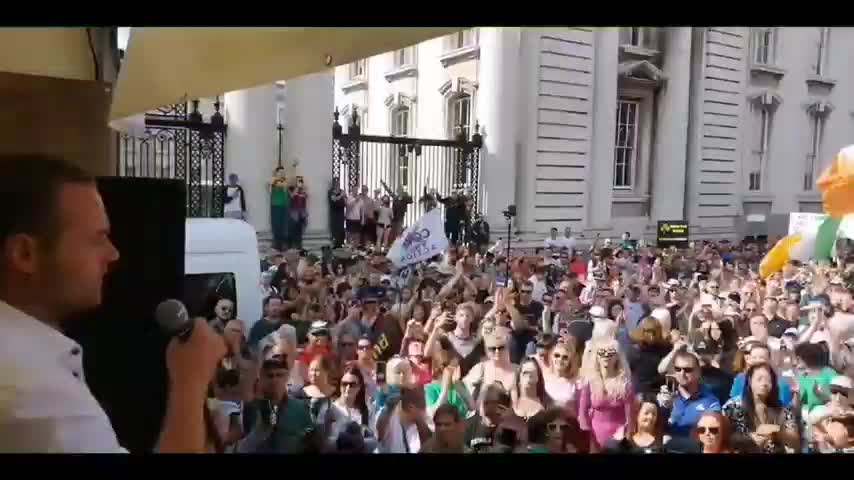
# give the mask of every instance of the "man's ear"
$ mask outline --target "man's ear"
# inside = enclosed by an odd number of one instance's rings
[[[2,254],[12,269],[16,270],[23,273],[31,274],[36,272],[39,261],[39,253],[38,242],[36,238],[30,235],[22,234],[16,234],[7,239],[2,246]]]

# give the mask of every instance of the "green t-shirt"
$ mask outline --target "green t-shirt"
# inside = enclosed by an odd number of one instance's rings
[[[435,406],[439,399],[442,388],[440,383],[434,381],[424,386],[426,404],[428,408]],[[456,390],[456,386],[454,386],[447,395],[447,403],[457,408],[463,418],[465,418],[468,413],[468,408],[462,397]]]
[[[835,370],[829,367],[825,367],[817,376],[808,376],[802,375],[798,377],[801,405],[809,411],[825,402],[814,393],[814,386],[817,382],[823,387],[829,386],[833,378],[838,375]]]
[[[277,206],[288,207],[289,203],[289,193],[286,187],[277,186],[273,186],[271,192],[271,206]]]

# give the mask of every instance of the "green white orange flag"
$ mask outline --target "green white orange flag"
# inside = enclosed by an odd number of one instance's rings
[[[816,183],[822,197],[824,212],[835,218],[840,219],[854,212],[854,144],[840,150],[833,162],[822,174]]]

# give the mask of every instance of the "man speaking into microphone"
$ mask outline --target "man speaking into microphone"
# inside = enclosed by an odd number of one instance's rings
[[[103,279],[110,265],[120,257],[111,241],[109,221],[94,179],[82,170],[56,158],[33,155],[0,155],[0,204],[6,206],[0,218],[0,453],[21,452],[46,453],[114,453],[127,452],[119,443],[108,418],[89,390],[82,376],[82,351],[78,344],[61,333],[64,321],[100,305]],[[208,385],[218,362],[225,354],[224,341],[203,320],[196,320],[191,333],[184,341],[173,339],[166,350],[166,363],[169,374],[169,394],[166,415],[155,451],[174,453],[205,453],[207,436],[204,409]]]

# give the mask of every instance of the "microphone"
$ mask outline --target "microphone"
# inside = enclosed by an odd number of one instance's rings
[[[186,307],[181,301],[174,299],[167,299],[156,306],[155,315],[155,320],[159,327],[168,335],[176,338],[182,343],[186,343],[192,334],[194,325],[194,321],[190,317]],[[203,407],[204,419],[206,430],[206,435],[208,439],[213,444],[215,453],[222,453],[226,450],[223,440],[220,436],[211,412],[206,402]]]
[[[156,324],[169,336],[177,337],[183,344],[189,339],[192,333],[194,322],[190,317],[186,307],[181,301],[174,299],[167,299],[156,306],[155,315]]]

